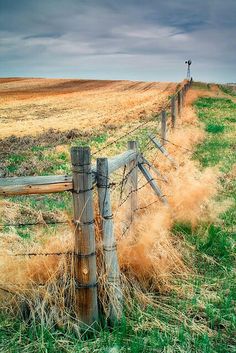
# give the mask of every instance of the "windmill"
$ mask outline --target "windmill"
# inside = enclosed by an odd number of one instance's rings
[[[187,64],[188,65],[187,70],[187,78],[189,81],[191,77],[190,70],[190,66],[192,63],[191,59],[190,59],[186,61],[185,60],[185,64]]]

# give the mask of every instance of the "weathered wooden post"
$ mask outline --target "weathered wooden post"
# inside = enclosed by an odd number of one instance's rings
[[[167,133],[167,125],[166,116],[166,112],[164,109],[161,113],[161,136],[162,144],[164,145],[166,143]]]
[[[108,294],[109,296],[109,306],[110,304],[109,317],[111,323],[113,323],[120,319],[122,315],[122,306],[123,298],[120,283],[120,273],[118,259],[117,254],[116,241],[114,233],[114,229],[112,209],[111,203],[110,188],[109,174],[108,165],[108,158],[97,158],[97,183],[98,191],[99,209],[102,220],[103,245],[105,266],[109,290]]]
[[[174,95],[171,99],[171,122],[172,128],[175,128],[176,122],[176,100]]]
[[[184,88],[184,100],[183,104],[185,105],[185,101],[188,88],[186,83],[185,85]]]
[[[179,91],[177,95],[177,101],[178,105],[177,103],[178,107],[178,116],[181,116],[181,109],[182,111],[181,107],[182,109],[181,104],[182,104],[181,101],[181,91]]]
[[[130,221],[131,223],[134,219],[134,215],[137,208],[137,198],[138,178],[138,163],[137,158],[132,161],[128,163],[127,168],[128,177],[127,180],[128,189],[128,193],[130,193]],[[137,152],[138,150],[138,145],[136,141],[128,141],[128,150],[133,150]]]
[[[73,201],[74,213],[75,235],[75,253],[74,264],[76,307],[76,312],[80,320],[84,326],[91,325],[98,320],[97,288],[97,284],[95,242],[94,216],[93,207],[93,202],[91,161],[90,148],[88,147],[71,147],[71,157],[73,177]]]
[[[182,102],[182,108],[184,106],[185,100],[185,88],[183,85],[181,98]]]

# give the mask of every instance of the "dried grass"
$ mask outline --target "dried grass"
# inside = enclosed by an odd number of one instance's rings
[[[91,132],[91,129],[100,128],[111,123],[116,126],[132,121],[159,110],[170,94],[174,92],[176,87],[176,83],[167,83],[119,81],[70,80],[44,79],[26,79],[24,80],[12,81],[0,83],[0,91],[2,99],[2,111],[0,120],[1,124],[0,138],[5,138],[12,135],[23,136],[30,134],[35,135],[46,131],[53,128],[57,128],[61,131],[66,131],[72,129]]]
[[[128,232],[123,237],[121,228],[128,211],[127,204],[115,210],[115,220],[119,259],[122,275],[122,284],[127,305],[131,302],[134,297],[143,304],[148,304],[152,299],[148,293],[153,291],[166,292],[173,288],[173,279],[177,276],[186,277],[191,271],[191,266],[183,261],[183,246],[181,240],[171,237],[171,227],[175,221],[190,222],[193,227],[201,220],[211,219],[217,216],[219,210],[213,208],[212,198],[215,194],[217,189],[217,170],[210,169],[201,172],[197,162],[191,161],[191,152],[195,144],[205,138],[192,107],[186,106],[183,111],[183,115],[175,131],[169,133],[169,139],[183,147],[179,148],[170,144],[167,148],[177,161],[179,167],[175,170],[166,159],[160,155],[155,164],[162,172],[168,176],[168,183],[161,186],[169,201],[169,206],[164,206],[158,202],[146,209],[137,211],[137,216],[136,220]],[[14,253],[37,252],[60,252],[73,251],[73,230],[65,230],[59,235],[49,238],[38,233],[33,242],[26,242],[22,240],[14,233],[6,235],[0,234],[1,251],[0,255],[0,287],[5,290],[0,291],[3,307],[13,310],[19,310],[28,317],[52,324],[63,325],[72,325],[76,319],[73,309],[74,299],[73,276],[71,269],[72,260],[66,256],[28,257],[13,257]],[[103,306],[104,312],[108,314],[107,301],[109,290],[106,286],[101,254],[100,227],[97,223],[98,259],[99,297]],[[139,192],[139,207],[144,207],[157,198],[150,192],[148,185]],[[10,219],[15,219],[17,211],[13,208],[11,213],[7,212]],[[190,91],[187,96],[190,103],[197,96]],[[115,193],[114,210],[118,203],[118,195]]]

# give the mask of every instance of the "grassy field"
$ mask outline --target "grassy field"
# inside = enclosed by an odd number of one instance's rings
[[[194,228],[187,223],[176,222],[172,228],[172,235],[184,248],[185,263],[189,264],[191,272],[187,278],[175,280],[173,291],[166,293],[152,293],[152,301],[144,306],[134,302],[120,323],[112,330],[103,326],[91,335],[85,334],[79,338],[75,331],[61,327],[50,328],[42,325],[38,322],[28,323],[15,317],[10,313],[1,315],[0,330],[0,352],[89,352],[108,352],[112,353],[125,352],[153,352],[178,353],[182,352],[227,353],[235,352],[236,341],[234,335],[236,327],[236,317],[235,306],[236,300],[234,251],[236,230],[236,213],[235,209],[236,189],[235,175],[236,177],[235,129],[236,105],[230,98],[202,97],[195,101],[194,107],[206,134],[203,142],[197,145],[192,158],[200,162],[200,168],[215,167],[220,170],[220,187],[216,200],[218,205],[230,204],[225,211],[222,205],[222,212],[215,222],[200,222]],[[72,143],[90,143],[95,149],[103,146],[110,139],[105,131],[94,136],[73,136],[72,141],[63,133],[57,141],[57,134],[50,147],[45,142],[48,138],[43,136],[39,147],[34,147],[35,140],[27,140],[32,144],[24,153],[20,152],[23,140],[15,140],[15,146],[19,145],[19,150],[4,157],[4,174],[11,175],[32,174],[32,169],[37,174],[68,172],[69,168],[68,146]],[[40,198],[35,204],[35,198],[24,200],[31,207],[42,207],[47,215],[54,211],[67,208],[69,203],[66,195],[62,197]],[[26,227],[19,231],[21,237],[30,237],[30,230]],[[208,92],[210,85],[203,85],[200,90]],[[29,158],[32,162],[29,167]],[[60,142],[63,137],[65,142]]]

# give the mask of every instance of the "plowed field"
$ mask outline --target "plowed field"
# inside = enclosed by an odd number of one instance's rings
[[[140,119],[145,116],[154,113],[160,109],[169,96],[176,90],[176,83],[143,82],[123,81],[89,80],[51,79],[17,78],[1,78],[0,83],[0,138],[4,138],[12,135],[22,136],[27,135],[35,135],[46,131],[51,128],[63,131],[74,129],[84,130],[101,129],[109,125],[117,126],[136,119]]]

